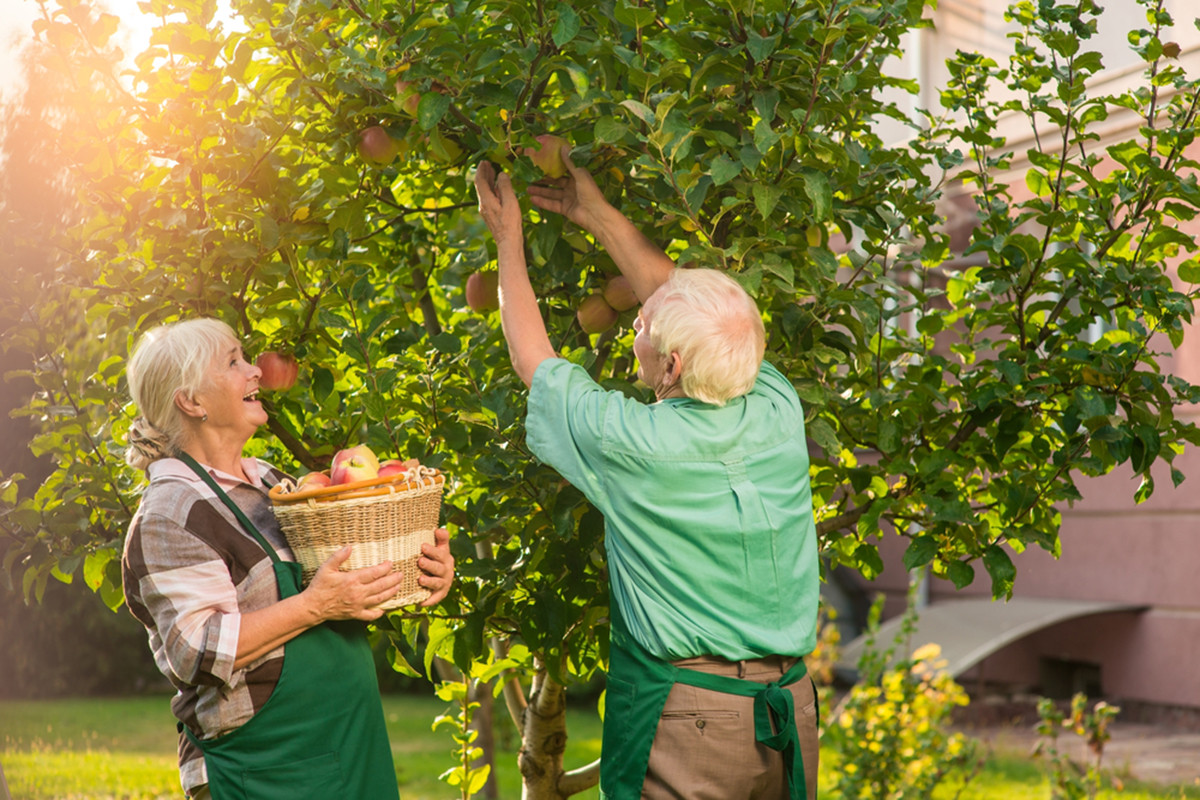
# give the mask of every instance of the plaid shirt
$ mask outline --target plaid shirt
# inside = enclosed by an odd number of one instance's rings
[[[123,563],[123,582],[127,605],[135,617],[146,626],[157,666],[178,690],[172,701],[173,714],[200,738],[212,738],[245,724],[269,698],[281,673],[284,650],[282,646],[237,671],[234,667],[242,614],[266,608],[280,599],[271,559],[212,491],[187,465],[177,459],[161,459],[149,465],[149,481],[126,539]],[[241,460],[249,483],[211,468],[210,473],[284,560],[294,560],[274,515],[266,490],[284,476],[265,463],[249,458]],[[202,753],[181,732],[179,746],[181,782],[188,793],[207,782]]]

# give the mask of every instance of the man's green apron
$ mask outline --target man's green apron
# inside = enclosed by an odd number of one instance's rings
[[[379,695],[378,683],[364,624],[350,620],[316,625],[286,643],[282,673],[267,703],[242,727],[213,739],[201,740],[185,727],[188,738],[203,751],[212,800],[398,800],[398,788]],[[301,592],[301,565],[281,560],[275,550],[204,469],[184,453],[181,458],[214,490],[247,531],[263,547],[272,560],[281,600]]]
[[[600,794],[604,800],[637,800],[640,796],[658,723],[673,685],[680,683],[704,689],[754,698],[755,737],[758,742],[781,752],[786,770],[789,800],[808,800],[802,755],[798,739],[792,694],[783,688],[806,676],[806,668],[802,658],[777,681],[766,684],[682,668],[649,654],[630,634],[614,600],[611,604],[611,636],[602,738]]]

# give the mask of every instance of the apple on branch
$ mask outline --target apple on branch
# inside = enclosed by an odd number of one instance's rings
[[[543,134],[536,137],[539,148],[526,148],[524,154],[529,157],[534,165],[550,178],[558,178],[566,175],[566,166],[563,160],[561,151],[562,147],[570,147],[570,142],[563,138],[552,134]]]
[[[592,293],[581,302],[577,309],[577,318],[582,329],[588,334],[599,333],[608,329],[617,321],[618,313],[605,299],[602,293]]]
[[[367,161],[375,164],[384,165],[391,163],[399,153],[399,147],[397,143],[382,126],[376,125],[360,131],[358,135],[358,153]]]
[[[336,453],[333,459],[330,474],[331,484],[336,485],[372,479],[378,476],[379,462],[374,452],[364,444],[341,450]]]
[[[477,312],[489,311],[499,308],[498,291],[498,272],[494,270],[481,270],[473,273],[468,277],[465,287],[465,294],[468,307]]]
[[[267,390],[288,390],[295,385],[298,374],[298,364],[294,356],[273,351],[265,351],[258,356],[255,363],[262,373],[259,382],[260,387]]]
[[[630,309],[639,304],[639,300],[628,279],[620,274],[609,279],[606,283],[603,290],[603,297],[614,310],[622,312]]]

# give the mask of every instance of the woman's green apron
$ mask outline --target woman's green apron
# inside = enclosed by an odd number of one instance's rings
[[[203,751],[212,800],[378,800],[399,799],[395,771],[380,702],[378,684],[364,624],[352,621],[328,622],[305,631],[285,644],[282,673],[268,701],[245,725],[214,739],[200,739],[185,727],[189,739]],[[301,565],[281,560],[270,544],[202,467],[184,453],[181,458],[213,489],[246,530],[263,547],[272,560],[281,600],[301,592]]]
[[[640,796],[658,723],[673,685],[679,683],[715,691],[754,698],[755,737],[758,742],[781,752],[786,770],[789,800],[808,800],[802,755],[798,738],[792,693],[783,688],[806,676],[806,668],[802,658],[777,681],[766,684],[681,668],[650,654],[631,636],[614,601],[611,605],[611,635],[602,740],[600,794],[604,800],[637,800]]]

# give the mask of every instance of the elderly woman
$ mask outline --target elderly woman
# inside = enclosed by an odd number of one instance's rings
[[[123,562],[123,584],[130,612],[146,626],[157,665],[178,690],[171,704],[180,730],[180,769],[183,788],[190,797],[247,800],[399,797],[365,623],[384,613],[375,606],[396,592],[401,578],[388,563],[352,571],[338,570],[350,554],[349,546],[334,554],[302,590],[299,569],[275,519],[266,491],[284,477],[266,463],[243,456],[243,448],[268,417],[257,397],[260,369],[246,361],[233,330],[215,319],[195,319],[153,329],[142,337],[127,366],[129,390],[141,414],[130,432],[129,463],[146,471],[149,479],[127,537]],[[437,604],[450,589],[454,567],[445,530],[438,530],[434,546],[424,545],[420,582],[432,592],[425,605]]]
[[[557,356],[546,333],[526,269],[520,208],[508,177],[481,163],[476,178],[480,209],[498,247],[501,321],[515,370],[530,389],[526,427],[530,449],[580,489],[605,515],[607,560],[611,582],[611,641],[601,764],[601,796],[608,798],[815,798],[817,769],[816,697],[801,658],[815,647],[818,569],[802,408],[792,384],[764,359],[762,318],[752,299],[728,275],[714,270],[681,270],[605,200],[587,171],[574,167],[565,148],[568,176],[528,190],[535,206],[565,215],[605,246],[644,304],[634,326],[638,377],[654,390],[657,402],[647,405],[596,385],[584,369]]]

